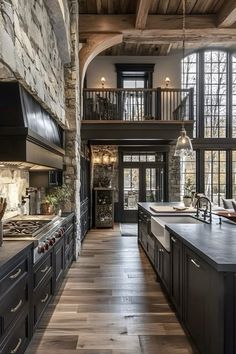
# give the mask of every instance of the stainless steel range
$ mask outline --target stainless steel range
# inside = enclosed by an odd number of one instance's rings
[[[65,218],[57,216],[49,217],[51,216],[30,216],[18,217],[7,220],[3,223],[3,240],[19,240],[27,240],[34,241],[34,263],[53,246],[56,241],[63,235],[65,231],[65,227],[62,225]]]

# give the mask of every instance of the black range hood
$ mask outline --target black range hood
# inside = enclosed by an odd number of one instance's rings
[[[64,152],[63,145],[63,130],[59,125],[49,114],[19,83],[13,82],[0,82],[0,162],[7,162],[14,161],[14,164],[21,163],[26,163],[30,165],[36,165],[45,169],[49,168],[62,169]]]

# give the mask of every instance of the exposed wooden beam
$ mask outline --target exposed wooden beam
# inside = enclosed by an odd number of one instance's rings
[[[234,0],[225,0],[223,3],[223,4],[218,13],[218,16],[217,23],[219,27],[229,27],[233,25],[236,21],[236,1]]]
[[[158,53],[159,56],[164,56],[168,55],[172,47],[172,44],[167,44],[169,43],[160,45]]]
[[[89,64],[98,54],[107,49],[122,42],[122,38],[123,38],[121,33],[104,33],[106,34],[99,33],[101,34],[96,34],[92,35],[88,38],[87,43],[83,46],[79,52],[80,68],[81,87],[83,87],[83,83],[85,74],[88,66]]]
[[[182,16],[172,15],[149,15],[147,19],[146,29],[141,30],[134,28],[135,19],[135,15],[80,15],[80,34],[83,36],[87,36],[92,33],[105,33],[118,32],[122,33],[127,41],[140,38],[150,40],[157,40],[161,43],[174,43],[182,40]],[[236,41],[236,28],[220,28],[216,27],[216,17],[213,15],[188,15],[186,18],[186,36],[188,42],[201,42],[205,43],[234,42]]]
[[[152,0],[139,0],[137,5],[136,18],[135,24],[135,28],[139,29],[143,29],[146,27],[147,17],[148,19],[148,14]]]

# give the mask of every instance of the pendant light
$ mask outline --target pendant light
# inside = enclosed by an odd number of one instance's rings
[[[182,118],[182,128],[176,144],[174,156],[184,157],[193,155],[193,149],[192,145],[191,140],[187,135],[186,131],[184,127],[184,118]],[[183,71],[184,69],[185,47],[186,35],[185,29],[186,27],[186,0],[182,0],[183,8],[183,44],[182,48],[183,56]]]

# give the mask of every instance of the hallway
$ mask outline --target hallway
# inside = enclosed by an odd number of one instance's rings
[[[77,263],[73,263],[59,292],[44,315],[31,343],[28,348],[26,354],[53,354],[58,353],[72,354],[76,353],[87,354],[194,354],[187,338],[174,314],[171,310],[156,278],[155,274],[144,253],[138,248],[136,237],[121,237],[119,229],[117,225],[114,230],[93,230],[89,232],[83,244],[82,253]]]

